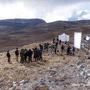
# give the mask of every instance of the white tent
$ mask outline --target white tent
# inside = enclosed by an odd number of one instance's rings
[[[69,35],[68,35],[64,33],[60,35],[58,35],[58,39],[62,41],[62,42],[66,42],[67,41],[68,43],[69,39]]]

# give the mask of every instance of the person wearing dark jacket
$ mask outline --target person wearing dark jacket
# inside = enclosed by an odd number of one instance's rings
[[[33,49],[34,54],[33,58],[34,56],[35,61],[37,61],[38,55],[37,47]]]
[[[47,51],[48,51],[49,43],[47,42],[48,43],[44,43],[44,50]]]
[[[28,57],[28,62],[30,62],[31,61],[32,63],[32,58],[33,52],[30,48],[27,53]]]
[[[11,56],[9,51],[7,51],[7,55],[6,55],[8,59],[8,63],[12,62],[11,61]]]
[[[53,44],[55,44],[55,38],[53,38]]]
[[[42,60],[42,50],[40,49],[38,49],[38,60]]]
[[[62,43],[61,48],[61,53],[63,53],[65,48],[65,47]]]
[[[75,47],[73,45],[72,50],[72,54],[75,55]]]
[[[19,51],[17,47],[15,52],[16,60],[17,61],[18,61],[19,55]]]
[[[56,42],[55,45],[55,54],[57,54],[58,42]]]
[[[68,45],[67,50],[67,55],[71,55],[71,47],[72,46]]]
[[[24,63],[25,58],[24,53],[24,49],[21,49],[20,54],[20,63]]]
[[[27,62],[28,52],[28,50],[26,49],[24,49],[24,58],[25,56],[24,62]]]
[[[62,42],[60,39],[59,42],[60,46]]]
[[[40,44],[39,45],[40,50],[44,51],[43,50],[43,46],[44,45]]]

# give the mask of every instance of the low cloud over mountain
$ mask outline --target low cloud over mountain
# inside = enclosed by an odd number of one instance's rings
[[[50,22],[60,20],[64,20],[62,21],[67,20],[68,22],[69,18],[71,20],[72,18],[72,20],[76,19],[74,20],[78,19],[79,16],[79,19],[90,19],[90,0],[66,0],[68,1],[64,0],[36,0],[38,1],[34,0],[0,0],[0,19],[21,18],[41,18],[47,21],[48,22]],[[86,12],[87,10],[87,14],[85,13],[84,15],[76,14],[79,12]]]

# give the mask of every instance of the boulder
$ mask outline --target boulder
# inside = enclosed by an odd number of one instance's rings
[[[44,85],[38,85],[40,86],[36,86],[34,90],[49,90],[48,86]]]

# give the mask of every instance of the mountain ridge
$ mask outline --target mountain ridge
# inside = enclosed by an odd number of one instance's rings
[[[4,51],[18,47],[32,43],[36,42],[43,41],[51,39],[55,37],[59,34],[60,34],[64,32],[70,35],[70,37],[74,38],[73,37],[74,32],[82,32],[84,34],[90,34],[90,20],[86,20],[74,21],[59,21],[48,23],[43,20],[39,20],[41,21],[39,23],[38,21],[37,19],[32,19],[36,22],[37,21],[38,23],[36,24],[31,25],[26,23],[20,24],[19,21],[18,20],[20,19],[15,20],[18,21],[17,23],[18,23],[22,26],[18,26],[18,25],[14,23],[14,25],[9,25],[5,26],[4,24],[4,26],[0,25],[0,52],[3,51]],[[21,19],[20,21],[22,21]],[[26,25],[23,25],[24,24]]]

